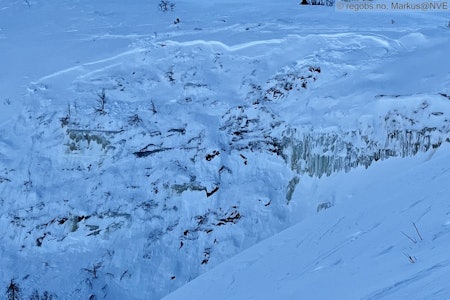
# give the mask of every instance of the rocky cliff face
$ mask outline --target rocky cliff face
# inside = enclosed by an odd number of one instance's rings
[[[391,157],[404,157],[416,155],[419,152],[425,152],[431,149],[436,149],[444,142],[450,142],[448,126],[444,128],[426,127],[420,129],[386,130],[384,139],[380,140],[368,135],[363,131],[340,132],[326,133],[311,133],[299,134],[297,133],[283,139],[284,152],[288,156],[291,169],[301,174],[320,177],[324,175],[330,175],[331,173],[343,171],[348,172],[353,168],[361,166],[368,167],[374,162],[387,159]]]
[[[356,130],[345,130],[337,128],[323,132],[298,129],[290,129],[286,131],[283,140],[283,152],[288,158],[291,169],[301,174],[319,177],[342,171],[348,172],[353,168],[361,166],[367,168],[374,162],[392,157],[403,157],[412,156],[418,153],[438,148],[443,142],[450,142],[450,121],[442,112],[431,109],[425,100],[419,106],[409,111],[392,110],[387,112],[384,116],[375,117],[375,125],[368,127],[362,127]],[[436,101],[441,101],[440,97],[436,95]]]

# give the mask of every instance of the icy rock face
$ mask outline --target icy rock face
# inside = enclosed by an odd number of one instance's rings
[[[253,106],[238,106],[227,111],[222,117],[223,122],[220,130],[226,133],[226,138],[231,148],[238,150],[263,151],[267,151],[278,155],[282,155],[282,149],[280,137],[284,128],[286,128],[286,124],[279,120],[278,116],[271,112],[264,106],[255,105]]]
[[[5,130],[16,133],[22,139],[7,139],[2,148],[7,168],[0,171],[2,213],[1,226],[7,251],[20,257],[19,263],[14,260],[3,260],[0,268],[9,271],[3,275],[5,283],[13,277],[25,295],[48,292],[62,298],[88,298],[94,295],[99,298],[127,298],[131,291],[141,290],[138,299],[157,299],[245,248],[285,228],[289,220],[285,197],[290,174],[281,155],[281,145],[276,137],[281,135],[281,126],[275,115],[262,107],[240,106],[218,110],[218,116],[202,116],[203,103],[173,104],[161,102],[153,104],[151,100],[137,101],[131,105],[114,94],[115,90],[106,90],[105,114],[95,111],[98,89],[90,83],[78,84],[87,103],[73,102],[66,107],[35,107],[23,113],[20,119]],[[65,269],[53,280],[55,269]],[[182,110],[189,110],[197,117],[190,117]],[[32,94],[37,100],[47,95]],[[43,261],[42,265],[33,264],[35,260]]]
[[[283,141],[283,152],[287,156],[291,169],[301,174],[319,177],[342,171],[348,172],[353,168],[360,166],[368,167],[375,161],[382,160],[392,157],[405,157],[415,155],[419,152],[425,152],[431,149],[436,149],[444,142],[450,142],[450,120],[444,117],[442,112],[430,110],[426,101],[409,114],[401,113],[397,110],[388,111],[383,118],[379,118],[376,128],[370,127],[361,128],[357,130],[345,131],[338,128],[323,132],[317,131],[309,132],[293,129],[286,131]],[[421,114],[426,114],[427,118],[418,119],[419,110]]]

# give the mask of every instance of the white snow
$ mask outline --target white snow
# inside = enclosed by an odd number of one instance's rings
[[[405,12],[363,13],[337,12],[331,7],[300,6],[297,1],[175,1],[175,11],[164,13],[158,10],[158,1],[56,0],[0,1],[0,254],[0,291],[14,281],[20,288],[22,298],[48,293],[61,299],[158,299],[166,296],[171,299],[256,299],[449,298],[450,291],[445,280],[449,272],[448,154],[450,138],[450,76],[448,12],[411,13]],[[420,230],[421,241],[413,224]]]
[[[449,164],[449,147],[445,146],[435,152],[431,160],[428,153],[413,158],[393,159],[373,165],[367,170],[360,168],[346,174],[335,174],[319,180],[306,179],[307,183],[299,184],[297,198],[309,203],[318,203],[324,200],[324,196],[331,193],[337,201],[333,207],[306,218],[298,224],[246,250],[169,295],[166,299],[386,299],[446,299],[450,294],[448,275],[450,271],[449,245],[447,241],[449,230],[447,222],[450,212],[450,206],[448,202],[450,169]],[[404,236],[402,232],[412,238],[415,242]],[[414,263],[410,262],[409,255],[414,259]],[[419,236],[413,224],[419,229]]]

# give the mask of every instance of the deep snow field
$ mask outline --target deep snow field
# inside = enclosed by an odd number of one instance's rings
[[[299,6],[298,1],[175,1],[174,11],[160,12],[157,1],[79,0],[0,0],[0,265],[0,299],[13,284],[24,299],[194,299],[450,299],[450,58],[449,12],[338,12],[332,7]]]

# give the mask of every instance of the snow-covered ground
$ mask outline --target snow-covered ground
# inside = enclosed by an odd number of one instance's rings
[[[450,204],[448,200],[450,189],[448,183],[450,175],[449,152],[448,145],[441,149],[411,158],[401,159],[397,158],[376,164],[367,170],[359,168],[347,174],[339,173],[320,180],[307,179],[304,184],[299,185],[298,197],[305,197],[310,201],[321,201],[325,195],[332,194],[337,203],[332,208],[319,211],[317,215],[307,218],[298,224],[248,249],[178,290],[164,299],[448,299],[450,295],[448,280],[450,264],[448,236],[450,232]]]
[[[296,1],[176,1],[174,10],[164,13],[158,10],[158,1],[32,1],[0,1],[0,176],[0,286],[19,285],[22,297],[47,293],[63,299],[148,299],[161,298],[189,282],[194,281],[169,297],[187,298],[293,298],[337,295],[341,298],[382,297],[450,297],[444,279],[449,272],[447,232],[449,208],[446,202],[450,132],[449,12],[343,13],[328,7],[299,6]],[[419,240],[412,222],[417,225],[424,239]],[[254,245],[258,245],[228,261],[235,255]]]

